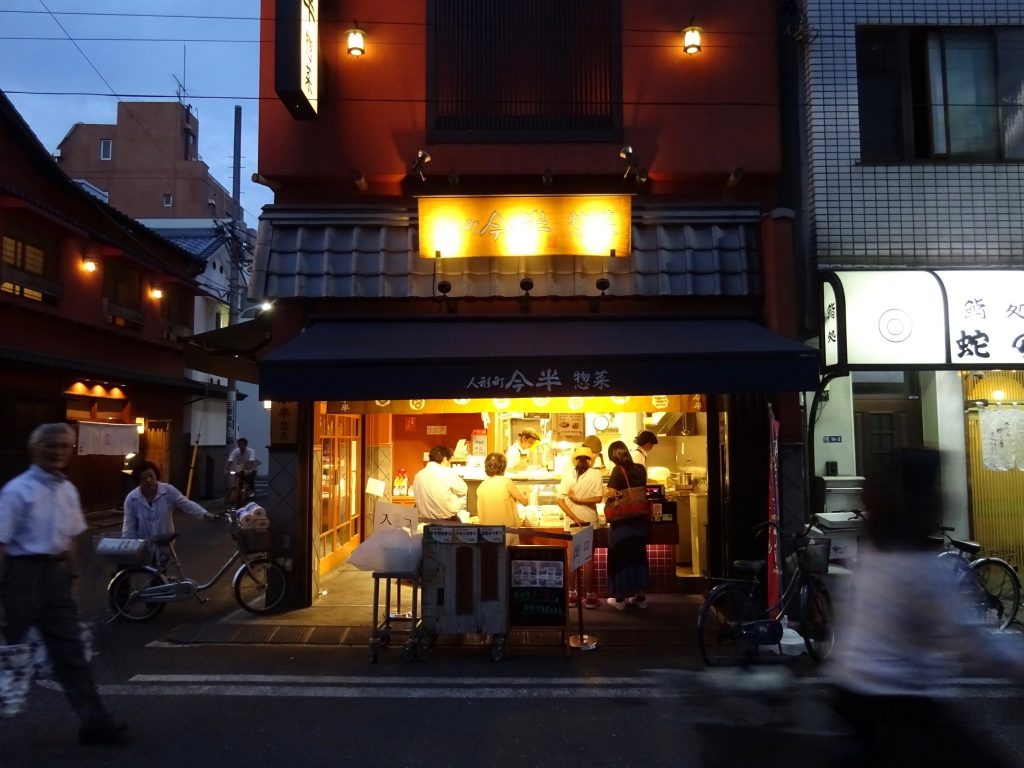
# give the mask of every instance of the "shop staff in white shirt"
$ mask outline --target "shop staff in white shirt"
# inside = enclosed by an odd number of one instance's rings
[[[449,466],[453,451],[445,445],[439,445],[430,450],[428,463],[415,475],[413,483],[413,495],[420,520],[430,521],[445,520],[458,520],[458,515],[468,491],[467,483]]]
[[[648,454],[659,441],[653,432],[649,430],[641,430],[633,440],[637,447],[629,452],[634,463],[646,466]]]
[[[524,427],[517,437],[517,441],[506,451],[507,471],[512,472],[525,471],[529,465],[529,453],[540,440],[540,434],[533,427]]]

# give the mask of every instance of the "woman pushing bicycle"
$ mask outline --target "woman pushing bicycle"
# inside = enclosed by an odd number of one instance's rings
[[[132,477],[138,486],[125,497],[122,538],[150,538],[156,535],[174,532],[173,511],[178,510],[206,520],[212,520],[216,517],[201,506],[188,498],[172,485],[160,481],[160,470],[152,461],[141,461],[132,469]]]

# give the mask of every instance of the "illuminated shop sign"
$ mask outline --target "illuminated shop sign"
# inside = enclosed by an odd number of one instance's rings
[[[821,340],[826,370],[849,367],[898,367],[913,366],[941,368],[1014,367],[1024,366],[1024,271],[845,271],[824,273]]]
[[[447,197],[425,197],[419,199],[419,231],[420,255],[427,258],[527,256],[536,255],[629,256],[631,247],[631,198],[626,195],[571,196]]]
[[[277,0],[276,9],[275,66],[275,89],[279,97],[295,119],[314,119],[317,115],[319,55],[318,0]]]

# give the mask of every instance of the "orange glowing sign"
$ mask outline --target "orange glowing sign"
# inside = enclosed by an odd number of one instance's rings
[[[533,256],[538,255],[629,256],[631,247],[631,198],[627,195],[578,195],[574,196],[438,197],[419,198],[419,230],[420,256],[427,258]]]

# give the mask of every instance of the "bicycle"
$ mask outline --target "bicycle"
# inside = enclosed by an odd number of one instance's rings
[[[1000,629],[1006,628],[1015,618],[1019,609],[1021,588],[1019,577],[1015,569],[1004,559],[992,556],[977,557],[981,550],[981,545],[974,541],[954,539],[948,534],[956,529],[949,527],[938,527],[941,537],[932,537],[946,548],[937,557],[951,563],[956,581],[965,595],[972,611],[986,623],[990,623]]]
[[[698,644],[706,666],[717,666],[749,660],[755,655],[759,647],[777,646],[781,655],[785,625],[783,619],[787,616],[791,626],[802,636],[807,653],[820,664],[830,655],[835,643],[834,615],[831,595],[819,576],[827,572],[830,540],[806,536],[811,526],[800,535],[787,537],[776,523],[770,521],[754,527],[756,531],[771,525],[779,532],[780,540],[791,539],[794,549],[785,562],[789,577],[779,601],[770,607],[764,604],[759,576],[766,566],[766,560],[736,560],[732,567],[741,574],[741,578],[726,579],[712,589],[700,606],[697,620]]]
[[[206,601],[200,594],[214,586],[235,562],[242,560],[232,579],[232,592],[237,603],[245,610],[255,614],[270,613],[282,603],[285,591],[285,575],[281,568],[268,558],[269,533],[240,528],[233,514],[229,511],[220,515],[231,524],[231,534],[236,544],[235,550],[209,581],[201,584],[185,575],[173,544],[179,533],[160,534],[149,539],[154,555],[150,565],[132,565],[119,570],[112,578],[107,587],[109,602],[115,618],[136,623],[148,621],[161,613],[167,603],[196,599]]]
[[[255,470],[228,470],[230,481],[225,496],[225,500],[229,509],[237,509],[244,505],[255,496],[254,485]]]

